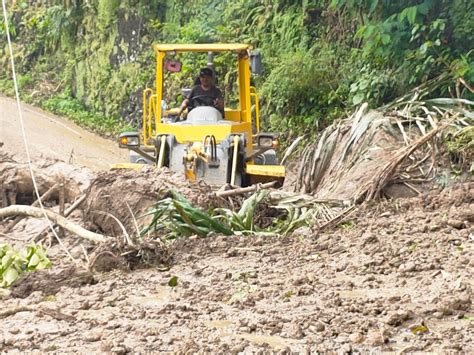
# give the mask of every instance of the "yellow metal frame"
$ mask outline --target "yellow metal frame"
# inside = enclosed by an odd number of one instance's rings
[[[222,43],[213,43],[209,44],[157,44],[152,47],[157,52],[215,52],[234,51],[238,52],[250,50],[253,48],[251,45],[238,43],[234,44]]]
[[[264,176],[277,177],[285,177],[285,166],[279,165],[259,165],[248,163],[247,164],[245,169],[247,174],[252,175]]]
[[[252,148],[252,123],[251,104],[252,98],[255,104],[255,115],[257,131],[260,129],[258,96],[255,88],[250,86],[250,67],[248,51],[252,49],[251,45],[243,44],[218,44],[158,44],[153,46],[156,53],[156,77],[155,81],[156,93],[153,93],[152,89],[145,89],[143,93],[143,144],[146,145],[150,138],[154,138],[158,134],[173,134],[178,143],[200,141],[211,131],[218,143],[232,133],[247,133],[247,150]],[[225,109],[224,118],[236,123],[230,125],[214,125],[198,126],[174,125],[161,123],[162,111],[161,105],[163,93],[163,64],[167,53],[190,52],[222,52],[231,51],[236,52],[237,58],[239,93],[239,109]]]
[[[255,87],[251,86],[250,89],[250,96],[254,98],[255,108],[255,119],[256,129],[256,133],[259,133],[260,131],[260,126],[259,107],[259,100],[256,89]]]

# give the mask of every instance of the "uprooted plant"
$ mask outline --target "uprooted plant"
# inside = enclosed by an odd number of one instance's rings
[[[141,230],[140,236],[151,238],[158,236],[165,239],[173,239],[179,236],[199,235],[204,238],[212,233],[219,233],[230,236],[235,234],[252,235],[285,235],[302,226],[310,227],[315,224],[326,223],[337,217],[343,206],[339,203],[334,201],[323,201],[317,200],[310,196],[305,195],[263,190],[257,191],[245,200],[238,211],[227,208],[216,208],[205,212],[194,206],[184,197],[175,190],[169,190],[169,196],[159,201],[146,213],[142,217],[152,216],[151,222]],[[271,219],[270,224],[267,219]]]

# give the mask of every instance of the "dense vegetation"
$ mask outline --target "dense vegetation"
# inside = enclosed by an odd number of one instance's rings
[[[297,0],[196,0],[191,2],[182,0],[50,0],[48,5],[35,1],[10,1],[9,12],[20,87],[24,99],[41,105],[46,109],[66,115],[87,126],[113,134],[124,127],[121,118],[135,126],[140,121],[141,89],[152,84],[154,69],[154,55],[150,47],[153,42],[248,42],[259,48],[263,55],[265,72],[254,80],[262,99],[264,122],[267,128],[293,135],[302,131],[313,133],[365,100],[372,106],[381,105],[423,83],[443,75],[444,79],[432,88],[432,96],[473,98],[474,68],[474,2],[467,0]],[[167,88],[168,101],[179,101],[179,87],[188,85],[198,67],[205,63],[204,56],[197,62],[186,56],[183,72],[174,76],[175,82]],[[11,93],[12,86],[4,26],[0,26],[0,91]],[[221,86],[230,88],[235,77],[228,57],[215,58]]]

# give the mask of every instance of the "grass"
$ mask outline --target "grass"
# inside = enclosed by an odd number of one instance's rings
[[[133,130],[132,126],[124,121],[116,117],[107,117],[100,113],[88,111],[87,109],[81,101],[66,94],[60,94],[51,97],[42,103],[42,108],[53,113],[62,115],[81,126],[92,130],[101,134],[107,134],[116,135],[122,131]]]
[[[112,116],[106,116],[101,113],[89,111],[79,99],[72,97],[66,90],[65,92],[51,96],[41,103],[41,108],[52,113],[64,116],[80,126],[91,130],[102,135],[117,135],[121,132],[125,131],[136,130],[133,126],[118,117]],[[0,79],[0,92],[9,97],[14,97],[15,93],[13,85],[11,80]],[[37,104],[27,89],[23,89],[21,97],[22,101],[32,104]],[[21,89],[28,86],[32,83],[32,79],[28,76],[20,76],[18,83]]]

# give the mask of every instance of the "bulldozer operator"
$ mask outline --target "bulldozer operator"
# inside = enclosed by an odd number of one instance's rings
[[[212,69],[206,67],[200,70],[198,84],[193,87],[188,97],[182,103],[178,112],[180,118],[187,107],[189,112],[196,107],[201,106],[210,106],[215,108],[223,114],[224,112],[224,102],[221,90],[214,85],[214,73]]]

